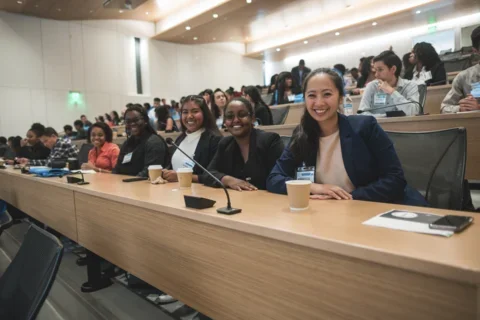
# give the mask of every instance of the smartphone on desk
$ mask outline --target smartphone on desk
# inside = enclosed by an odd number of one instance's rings
[[[443,217],[430,224],[429,227],[432,229],[451,231],[458,233],[462,231],[467,227],[473,222],[473,217],[463,216],[447,215]]]

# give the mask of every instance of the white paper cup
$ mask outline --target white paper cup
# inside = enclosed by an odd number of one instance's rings
[[[150,181],[154,181],[159,177],[162,175],[162,171],[163,167],[160,165],[151,165],[148,167],[149,177]]]
[[[287,190],[289,201],[290,211],[301,211],[309,209],[310,190],[311,186],[311,181],[307,180],[291,180],[286,182]]]
[[[190,168],[180,168],[176,171],[177,173],[177,175],[180,186],[180,188],[190,188],[192,183],[193,174],[193,170]]]

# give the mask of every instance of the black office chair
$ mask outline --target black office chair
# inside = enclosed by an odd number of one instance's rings
[[[81,147],[79,152],[78,154],[78,158],[79,166],[81,167],[83,163],[88,163],[88,155],[90,150],[94,148],[93,144],[89,143],[84,143]]]
[[[471,65],[471,61],[472,61],[471,57],[464,57],[458,59],[448,60],[444,61],[444,63],[445,69],[447,73],[451,72],[462,71],[470,67]]]
[[[447,61],[461,58],[462,56],[462,52],[461,50],[457,50],[459,51],[449,52],[446,53],[440,57],[442,61]]]
[[[424,84],[419,84],[418,86],[419,98],[420,110],[420,114],[423,114],[427,95],[427,86]]]
[[[54,236],[46,231],[34,225],[31,225],[17,254],[0,279],[0,319],[17,319],[26,320],[35,319],[49,293],[57,273],[62,257],[63,251],[63,247],[59,240]]]
[[[427,132],[386,132],[393,142],[397,153],[401,162],[407,182],[410,186],[416,189],[422,194],[432,207],[453,210],[461,210],[463,202],[463,183],[465,175],[466,159],[466,132],[465,128],[455,128],[446,130]]]
[[[285,147],[286,147],[290,144],[291,136],[280,136],[282,141],[283,142]]]
[[[271,108],[272,116],[274,125],[283,125],[285,122],[289,112],[290,106],[284,106],[286,107],[281,106],[283,107],[275,107]]]
[[[462,47],[460,51],[461,51],[462,55],[472,54],[473,52],[473,46],[465,46],[467,47]]]

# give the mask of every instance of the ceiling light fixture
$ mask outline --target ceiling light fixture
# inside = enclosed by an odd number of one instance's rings
[[[421,10],[417,10],[416,13],[416,14],[420,14],[421,12]]]
[[[186,26],[185,29],[187,30],[191,30],[191,27],[190,26]]]
[[[377,22],[373,22],[372,25],[372,26],[376,26],[377,24]]]
[[[280,48],[276,48],[276,51],[279,52],[282,50]]]
[[[246,0],[246,3],[250,4],[251,2],[252,4],[252,0]]]
[[[61,12],[61,9],[59,8],[56,9],[58,10],[56,11]]]
[[[220,16],[218,14],[214,13],[213,16],[214,19],[218,18]]]
[[[146,12],[146,15],[149,15],[149,12]]]
[[[90,13],[93,13],[95,11],[91,10],[90,9]]]
[[[198,37],[194,37],[193,40],[196,40],[194,41],[198,40]]]
[[[336,31],[335,36],[339,36],[340,34],[341,33],[337,32]]]
[[[302,43],[307,44],[308,44],[308,40],[306,40]]]
[[[124,11],[123,10],[119,10],[119,13],[123,13]]]
[[[17,4],[23,4],[23,1],[17,1]]]

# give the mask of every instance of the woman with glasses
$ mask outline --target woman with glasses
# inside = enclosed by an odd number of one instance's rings
[[[276,133],[265,132],[254,128],[254,124],[256,120],[254,110],[252,104],[247,100],[243,98],[235,98],[226,106],[224,117],[224,123],[231,136],[223,138],[219,145],[216,153],[208,168],[225,186],[238,191],[246,190],[251,191],[259,189],[266,189],[266,179],[275,163],[282,153],[284,146],[278,134]],[[214,180],[205,174],[202,178],[206,185],[219,187]]]
[[[149,118],[147,113],[141,105],[134,105],[127,109],[124,116],[124,121],[126,126],[126,130],[130,135],[121,148],[117,163],[113,173],[135,176],[148,177],[148,166],[153,165],[161,165],[165,168],[169,165],[170,159],[167,145],[163,138],[158,135],[149,124]]]
[[[256,87],[252,86],[247,86],[244,91],[245,98],[254,106],[255,116],[260,125],[273,125],[273,118],[271,110],[263,100],[260,94],[260,92]]]
[[[175,143],[184,151],[204,167],[208,167],[216,152],[222,136],[215,123],[213,116],[209,110],[205,100],[200,96],[193,95],[185,98],[180,109],[182,134],[177,138]],[[203,182],[202,178],[203,170],[196,165],[181,152],[177,150],[173,153],[171,164],[172,164],[172,170],[163,170],[163,178],[170,182],[176,182],[178,179],[176,172],[179,168],[193,168],[193,182]]]

